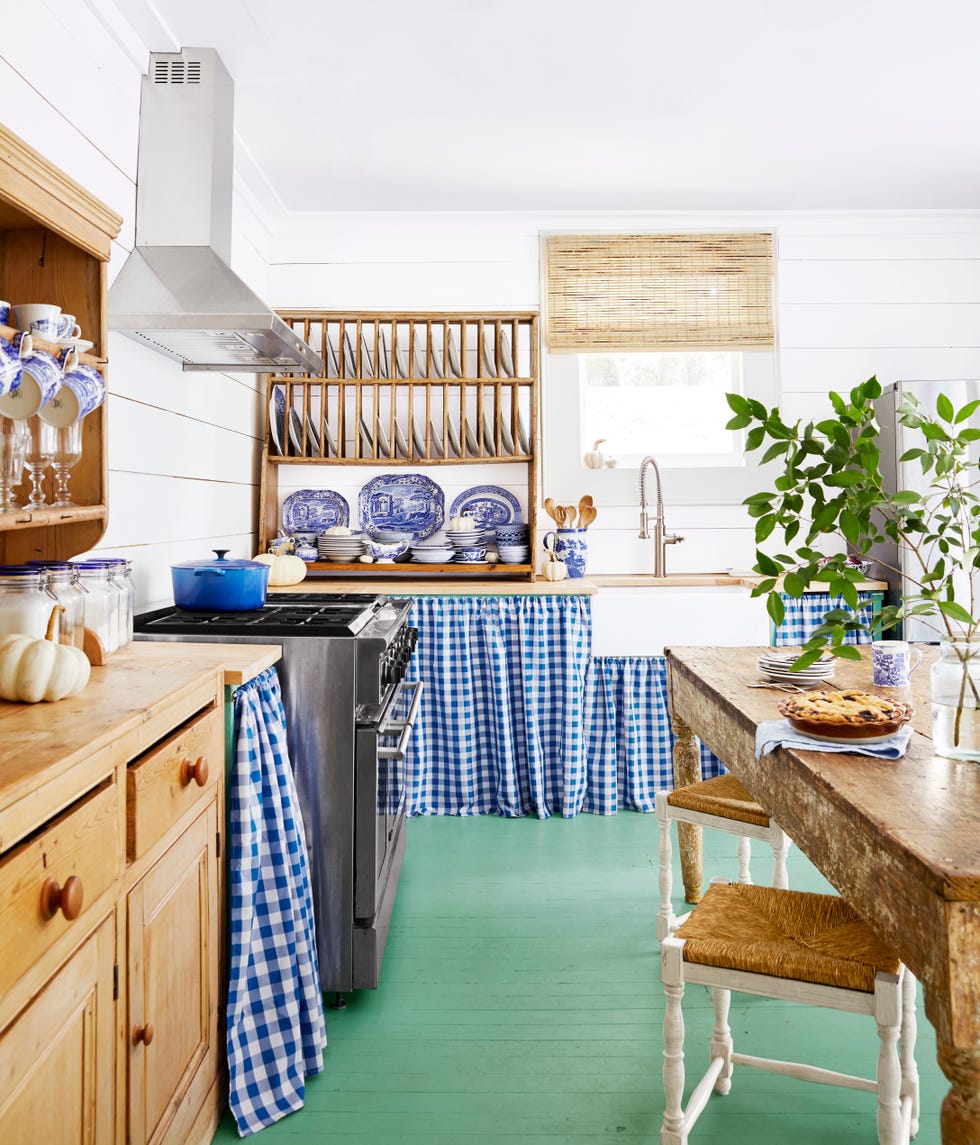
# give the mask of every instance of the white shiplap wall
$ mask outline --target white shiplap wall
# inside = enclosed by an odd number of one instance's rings
[[[883,383],[903,378],[980,376],[980,212],[854,213],[770,213],[636,215],[550,214],[466,216],[354,215],[295,218],[277,227],[270,245],[270,296],[285,306],[382,309],[522,309],[540,306],[539,238],[542,230],[664,230],[771,229],[777,234],[777,363],[782,407],[789,418],[825,415],[828,390],[847,389],[875,373]],[[676,572],[748,567],[754,562],[752,528],[741,507],[716,503],[670,505],[670,483],[684,480],[680,471],[665,473],[668,526],[686,536],[685,544],[669,549],[668,568]],[[591,572],[651,571],[650,543],[638,541],[638,502],[604,490],[605,475],[581,468],[581,492],[592,491],[601,513],[589,536]],[[545,482],[547,486],[549,450],[579,447],[562,439],[561,395],[549,394],[545,380]],[[439,480],[476,484],[496,480],[486,467],[463,472],[439,469]],[[331,470],[331,488],[350,482],[348,474]]]
[[[262,404],[255,375],[184,374],[174,362],[119,335],[109,336],[109,526],[99,551],[133,557],[139,607],[171,599],[169,566],[172,561],[205,556],[218,545],[241,557],[254,553],[258,484],[258,444],[262,429]],[[109,1],[37,0],[11,8],[0,50],[0,116],[11,129],[124,217],[123,229],[113,247],[110,278],[118,272],[135,240],[134,216],[140,82],[148,52]],[[265,231],[247,198],[236,192],[233,266],[256,290],[265,295]]]

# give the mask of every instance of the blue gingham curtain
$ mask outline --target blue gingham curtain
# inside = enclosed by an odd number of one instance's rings
[[[285,721],[278,676],[272,667],[238,690],[235,703],[235,758],[230,787],[230,963],[227,1011],[227,1052],[229,1068],[229,1104],[241,1136],[252,1134],[304,1105],[304,1076],[322,1071],[326,1034],[315,942],[313,910],[304,831],[287,748]]]
[[[585,794],[584,680],[591,644],[591,620],[587,597],[567,596],[415,597],[410,621],[419,628],[419,650],[415,669],[427,685],[407,761],[409,815],[524,815],[573,817],[581,809]]]
[[[606,815],[616,814],[617,810],[654,811],[656,791],[673,788],[672,750],[674,738],[671,730],[667,699],[667,670],[664,656],[650,657],[596,657],[590,662],[586,680],[587,758],[587,790],[583,806],[585,811]],[[724,766],[705,746],[701,746],[702,777],[711,778],[724,772]]]
[[[825,614],[832,609],[849,607],[841,596],[832,597],[827,593],[807,593],[799,598],[780,593],[785,609],[784,622],[776,629],[775,646],[803,644],[822,622]],[[871,641],[870,633],[862,632],[850,632],[845,637],[846,644],[865,644]],[[869,607],[860,611],[859,615],[863,622],[870,620],[871,611]],[[871,600],[871,594],[859,592],[859,601]]]

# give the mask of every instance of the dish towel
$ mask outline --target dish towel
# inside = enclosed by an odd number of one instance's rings
[[[306,1075],[321,1072],[327,1040],[315,942],[312,899],[304,830],[287,749],[285,722],[278,676],[272,667],[238,690],[235,702],[236,749],[230,788],[230,964],[226,1025],[230,1108],[241,1136],[252,1134],[304,1105]]]
[[[886,760],[900,759],[905,753],[913,731],[911,725],[905,726],[886,739],[876,743],[864,744],[839,744],[827,743],[813,739],[799,732],[785,719],[765,721],[758,725],[756,735],[756,759],[780,745],[792,748],[824,752],[858,754]]]

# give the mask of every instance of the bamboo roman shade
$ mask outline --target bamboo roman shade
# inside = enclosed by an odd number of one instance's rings
[[[764,348],[773,346],[773,236],[768,233],[701,234],[550,235],[545,240],[546,294],[546,343],[551,352],[578,352]]]

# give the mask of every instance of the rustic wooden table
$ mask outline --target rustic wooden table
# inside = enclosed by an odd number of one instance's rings
[[[886,762],[859,755],[779,749],[755,760],[755,734],[758,723],[778,717],[779,691],[748,688],[747,682],[759,679],[756,664],[759,648],[668,648],[671,711],[675,734],[675,781],[681,785],[701,778],[695,735],[723,761],[850,904],[895,947],[923,985],[926,1014],[936,1029],[939,1064],[952,1086],[940,1112],[943,1145],[980,1145],[980,765],[943,759],[932,751],[927,671],[938,650],[928,647],[910,688],[881,690],[915,704],[914,734],[904,759]],[[682,842],[683,875],[690,902],[700,894],[700,838],[695,828]],[[862,663],[839,661],[832,686],[872,690],[869,651],[864,649]]]

